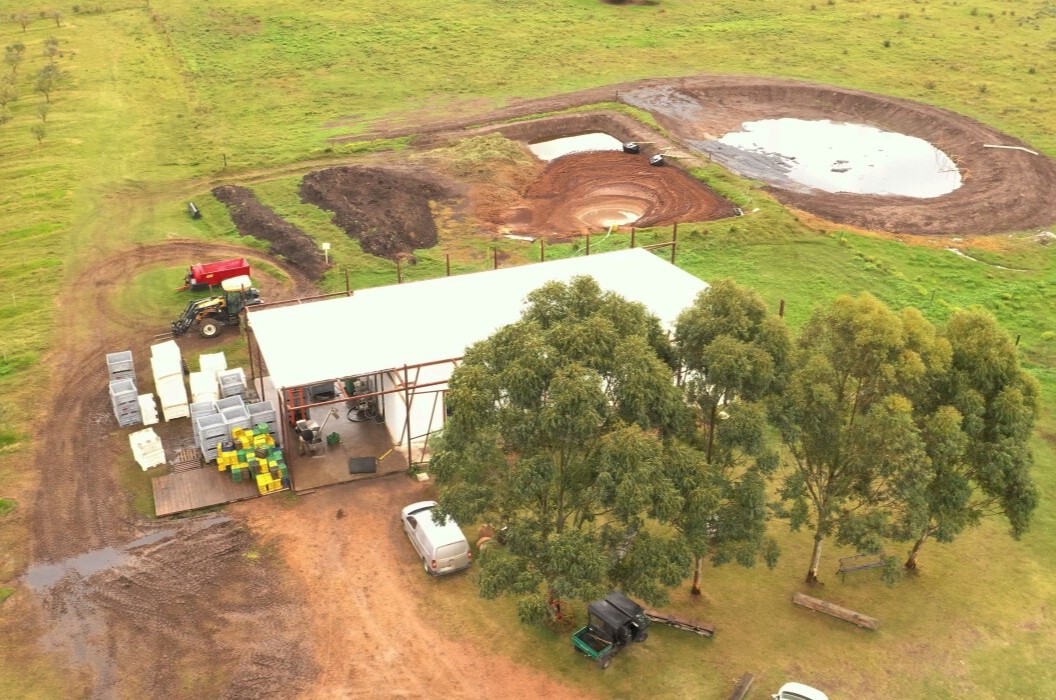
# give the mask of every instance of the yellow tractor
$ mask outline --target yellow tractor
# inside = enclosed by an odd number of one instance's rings
[[[263,302],[257,289],[252,287],[250,277],[244,275],[223,280],[221,284],[223,295],[215,296],[191,301],[178,319],[171,323],[173,337],[182,336],[194,327],[202,337],[209,338],[217,337],[225,326],[239,325],[240,315],[245,307],[259,304]]]

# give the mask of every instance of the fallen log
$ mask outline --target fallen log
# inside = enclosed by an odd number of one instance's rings
[[[823,600],[795,592],[792,599],[792,603],[827,614],[852,623],[860,627],[876,630],[879,626],[879,620]]]
[[[644,614],[653,622],[667,625],[695,633],[702,636],[713,636],[715,631],[714,625],[678,617],[670,614],[652,610],[646,610]]]
[[[728,700],[742,700],[745,698],[752,686],[754,681],[754,675],[750,673],[745,673],[738,682]]]

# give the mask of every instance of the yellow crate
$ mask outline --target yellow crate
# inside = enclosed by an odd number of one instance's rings
[[[246,431],[244,428],[235,426],[237,427],[232,428],[231,435],[232,433],[232,438],[236,440],[240,438]]]

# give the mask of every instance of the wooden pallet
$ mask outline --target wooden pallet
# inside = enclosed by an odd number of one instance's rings
[[[172,463],[172,472],[177,473],[202,468],[203,464],[200,451],[196,448],[183,448],[177,451],[176,457]]]

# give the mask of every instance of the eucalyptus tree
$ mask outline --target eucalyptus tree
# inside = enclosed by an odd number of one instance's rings
[[[914,542],[904,566],[916,570],[918,556],[925,542],[931,538],[947,543],[988,515],[1007,518],[1012,536],[1017,539],[1027,530],[1038,501],[1038,490],[1030,474],[1033,458],[1028,444],[1038,413],[1038,386],[1033,377],[1020,368],[1014,345],[992,316],[979,308],[955,313],[947,323],[943,335],[950,347],[951,359],[947,370],[934,376],[920,402],[921,421],[933,472],[925,494],[927,507],[924,522],[906,523],[905,536]]]
[[[731,561],[752,567],[760,554],[771,566],[777,561],[776,541],[766,536],[766,477],[778,464],[778,457],[765,440],[766,414],[761,402],[784,387],[792,344],[783,322],[769,312],[759,295],[728,280],[720,280],[701,293],[690,307],[679,316],[675,334],[675,343],[688,399],[698,411],[698,424],[702,426],[703,458],[694,466],[688,466],[678,471],[687,510],[684,529],[696,555],[692,592],[699,595],[702,564],[707,557],[716,565]]]
[[[18,43],[6,46],[4,56],[4,60],[11,68],[11,75],[13,76],[17,74],[18,67],[22,61],[25,48],[24,44]]]
[[[673,351],[658,321],[642,306],[601,290],[595,281],[581,276],[566,284],[553,282],[532,293],[523,318],[469,348],[451,378],[447,397],[450,414],[431,464],[443,510],[463,523],[487,521],[506,527],[505,548],[488,548],[479,561],[481,595],[490,598],[505,594],[517,596],[522,621],[538,621],[562,616],[561,600],[598,598],[614,586],[655,604],[663,603],[667,589],[682,580],[692,560],[689,545],[672,523],[683,513],[683,499],[672,476],[672,457],[682,453],[681,440],[692,431],[690,410],[673,378]]]
[[[926,331],[927,324],[914,309],[897,315],[872,296],[864,294],[856,298],[841,297],[827,307],[817,309],[801,331],[787,388],[772,404],[772,417],[791,458],[791,468],[783,480],[781,492],[793,529],[808,525],[814,530],[814,546],[805,581],[817,583],[824,539],[833,536],[864,551],[880,551],[884,538],[896,535],[899,527],[922,521],[925,502],[923,495],[931,466],[922,434],[915,421],[913,396],[927,387],[927,379],[939,370],[948,354]]]
[[[55,88],[62,75],[61,70],[54,63],[49,63],[42,68],[38,73],[34,85],[34,90],[44,95],[46,99],[50,104],[50,95]]]

